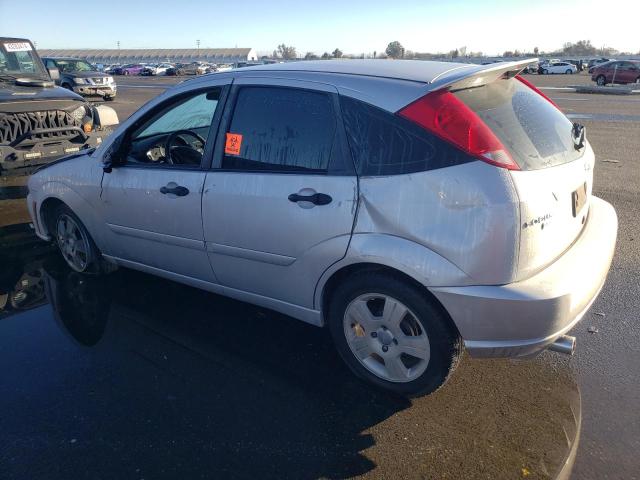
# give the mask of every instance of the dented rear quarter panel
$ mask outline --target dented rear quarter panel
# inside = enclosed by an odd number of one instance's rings
[[[358,214],[353,235],[368,234],[383,234],[399,237],[424,247],[424,257],[433,252],[449,262],[469,277],[465,284],[503,284],[513,280],[517,266],[520,222],[518,199],[508,172],[479,161],[461,165],[424,172],[383,177],[361,177],[360,182],[360,193]],[[421,282],[427,286],[443,285],[457,280],[444,270],[441,277],[435,271]]]

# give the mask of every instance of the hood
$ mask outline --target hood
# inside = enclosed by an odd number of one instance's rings
[[[74,102],[78,102],[85,103],[84,99],[79,95],[66,89],[59,87],[54,87],[44,88],[40,87],[20,86],[6,82],[0,82],[0,111],[25,111],[25,105],[27,110],[33,110],[35,107],[28,107],[33,102],[52,103],[56,104],[61,103],[68,105]]]
[[[61,72],[60,75],[69,77],[74,78],[95,78],[108,77],[109,75],[99,71],[84,71],[82,72]]]

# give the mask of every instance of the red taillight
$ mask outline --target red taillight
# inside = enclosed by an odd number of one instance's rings
[[[552,100],[537,88],[537,87],[527,80],[519,75],[518,74],[515,78],[528,87],[540,95],[557,108],[559,109],[558,105]]]
[[[402,116],[414,122],[457,147],[479,159],[496,166],[513,170],[519,170],[518,166],[502,143],[480,117],[449,91],[438,91],[429,94],[410,104],[397,113]]]

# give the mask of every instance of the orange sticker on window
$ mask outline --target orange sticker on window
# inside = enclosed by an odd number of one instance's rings
[[[232,133],[226,133],[225,154],[234,155],[239,155],[242,142],[242,134]]]

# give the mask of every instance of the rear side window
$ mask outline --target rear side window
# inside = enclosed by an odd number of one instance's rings
[[[558,109],[540,95],[516,79],[494,81],[481,87],[457,91],[455,95],[475,112],[491,129],[509,151],[521,170],[532,170],[545,168],[571,162],[581,157],[584,150],[579,151],[575,149],[572,134],[572,122]]]
[[[394,175],[412,173],[447,167],[473,161],[474,159],[424,129],[405,119],[386,111],[349,97],[341,97],[341,108],[348,139],[358,174],[364,176]]]
[[[282,171],[327,172],[336,130],[336,120],[331,97],[325,93],[299,89],[271,87],[243,87],[239,91],[230,127],[226,136],[225,153],[222,167],[228,169]]]

